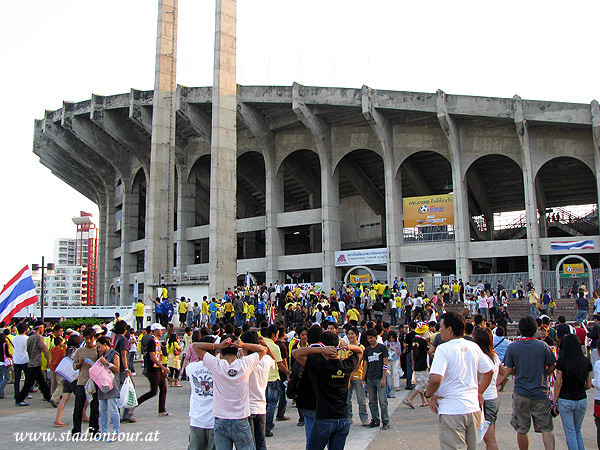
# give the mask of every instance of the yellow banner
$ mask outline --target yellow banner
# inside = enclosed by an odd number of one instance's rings
[[[361,283],[369,283],[370,281],[370,274],[365,274],[361,275],[350,275],[350,283],[354,284]]]
[[[568,264],[563,264],[563,272],[566,274],[584,273],[584,263],[572,263]]]
[[[454,225],[453,194],[444,194],[440,195],[403,198],[404,208],[403,213],[404,215],[404,227],[408,228],[434,226],[439,226]]]

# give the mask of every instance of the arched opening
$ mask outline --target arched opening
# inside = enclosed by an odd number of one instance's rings
[[[567,255],[558,261],[555,271],[557,291],[553,291],[553,296],[562,298],[575,297],[578,295],[578,287],[585,283],[590,293],[594,288],[594,281],[592,268],[588,260],[581,256],[577,255]],[[567,261],[576,260],[578,264],[567,264]]]
[[[256,217],[265,215],[265,195],[266,191],[265,172],[265,165],[263,155],[257,152],[247,152],[238,157],[237,162],[237,218],[243,218]]]
[[[446,158],[437,152],[429,151],[422,151],[413,154],[404,160],[400,166],[400,170],[403,198],[432,196],[452,193],[453,189],[451,164]],[[428,226],[417,226],[404,222],[404,243],[411,243],[454,240],[454,225]]]
[[[279,171],[279,176],[283,176],[284,192],[284,212],[321,208],[321,169],[318,155],[313,150],[301,149],[293,152],[285,158]]]
[[[382,157],[373,151],[364,149],[352,151],[342,158],[335,169],[339,175],[339,194],[341,245],[342,250],[386,247],[386,227],[384,163]]]
[[[136,225],[137,239],[145,239],[146,206],[146,191],[147,187],[145,174],[142,168],[136,174],[133,184],[132,191],[134,198],[137,197],[137,201],[135,203],[137,211],[135,215],[136,219]]]
[[[190,173],[190,183],[195,183],[195,226],[209,225],[210,216],[210,182],[211,172],[210,168],[211,164],[210,155],[204,155],[195,162]]]
[[[599,234],[597,190],[597,183],[595,175],[587,164],[578,159],[571,157],[564,156],[550,159],[537,172],[535,180],[537,207],[540,214],[540,236],[559,239],[578,236],[590,236]],[[554,255],[541,256],[544,269],[549,270],[556,266],[560,256]],[[591,262],[593,266],[598,267],[599,263],[599,256],[594,256]]]
[[[480,157],[471,164],[466,173],[471,240],[478,241],[525,239],[527,235],[523,175],[521,168],[514,160],[504,155],[496,154],[491,154]],[[473,274],[514,272],[527,271],[528,262],[526,257],[511,257],[509,258],[484,258],[473,260]]]

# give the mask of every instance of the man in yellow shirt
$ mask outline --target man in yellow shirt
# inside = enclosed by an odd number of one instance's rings
[[[350,309],[347,312],[348,320],[351,324],[353,320],[354,321],[353,325],[356,326],[360,321],[360,313],[353,304]]]
[[[136,320],[136,330],[138,331],[142,331],[143,329],[144,308],[145,306],[142,299],[138,299],[138,301],[135,305],[134,307]]]
[[[182,296],[178,304],[179,320],[180,324],[180,328],[184,328],[186,325],[187,313],[188,305],[187,305],[185,297]]]
[[[283,383],[280,378],[279,371],[284,372],[289,378],[289,370],[283,361],[280,348],[275,342],[278,337],[279,331],[277,325],[271,325],[267,328],[266,335],[263,337],[276,362],[276,367],[269,371],[266,395],[267,405],[265,436],[269,437],[273,435],[272,430],[274,426],[274,418],[279,398],[284,387]]]
[[[348,392],[348,416],[352,424],[352,395],[353,391],[356,392],[357,399],[359,407],[359,415],[362,425],[366,427],[369,423],[365,397],[365,388],[362,380],[363,370],[363,364],[361,360],[357,369],[353,374],[350,380],[350,384]],[[347,336],[350,345],[356,345],[364,349],[364,347],[358,343],[358,335],[359,333],[357,328],[353,326],[347,330]],[[339,355],[340,359],[349,355]]]

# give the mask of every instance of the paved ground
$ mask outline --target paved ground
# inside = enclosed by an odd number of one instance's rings
[[[402,390],[397,397],[389,400],[391,427],[389,431],[363,428],[357,423],[352,425],[346,448],[352,450],[386,450],[393,448],[401,450],[439,449],[437,417],[426,408],[410,409],[400,403],[408,392]],[[2,449],[10,450],[14,448],[34,449],[41,448],[82,449],[82,443],[60,442],[60,433],[70,429],[52,427],[56,410],[43,401],[40,393],[35,393],[28,408],[15,407],[12,398],[12,388],[9,384],[6,388],[7,399],[0,400],[0,440]],[[189,387],[185,381],[183,389],[169,389],[166,409],[174,416],[157,418],[157,400],[153,399],[139,407],[135,415],[138,420],[136,424],[122,424],[121,432],[138,433],[140,441],[127,443],[127,448],[132,450],[166,446],[172,449],[187,449],[189,427],[188,415]],[[270,449],[301,450],[305,448],[304,428],[297,426],[297,411],[288,405],[287,413],[293,420],[286,422],[275,422],[274,437],[266,439]],[[512,386],[509,381],[506,387],[507,391],[500,394],[501,407],[499,415],[497,432],[500,449],[517,449],[515,433],[509,425],[510,413],[510,390]],[[588,394],[588,410],[583,428],[585,443],[588,449],[596,448],[596,431],[592,415],[593,403],[593,389]],[[16,442],[15,433],[56,433],[50,442],[34,441]],[[555,423],[556,449],[566,449],[565,438],[559,418]],[[62,421],[71,424],[73,402],[71,398],[65,409]],[[135,377],[138,393],[144,393],[148,387],[147,381],[139,375]],[[543,449],[541,436],[532,434],[530,449]],[[103,447],[111,444],[100,442],[92,442],[84,445],[91,449]],[[141,441],[149,437],[152,442]]]

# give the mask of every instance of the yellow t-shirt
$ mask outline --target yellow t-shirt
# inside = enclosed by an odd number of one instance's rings
[[[385,285],[383,284],[379,284],[377,288],[377,293],[380,295],[382,295],[385,289]]]
[[[228,312],[232,312],[233,310],[233,306],[231,302],[226,302],[224,306],[225,306],[225,311]]]
[[[264,340],[268,347],[271,351],[275,357],[276,363],[283,361],[282,360],[281,352],[279,346],[272,340],[264,336]],[[277,365],[274,369],[270,369],[268,378],[268,382],[275,381],[280,379],[278,366]]]
[[[179,314],[180,313],[186,313],[187,311],[187,303],[183,301],[180,301],[178,305]]]
[[[204,314],[208,314],[208,302],[206,301],[202,301],[201,313]]]
[[[348,317],[348,320],[354,320],[358,323],[360,320],[360,315],[359,311],[355,308],[350,308],[347,313]]]
[[[145,306],[143,302],[137,302],[134,308],[136,317],[143,317],[144,312],[144,308]]]
[[[254,317],[255,313],[255,306],[253,304],[249,304],[251,305],[248,305],[248,311],[247,315],[249,319],[250,318]]]

